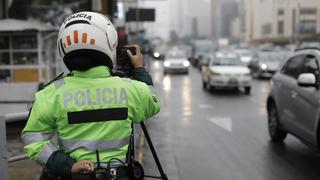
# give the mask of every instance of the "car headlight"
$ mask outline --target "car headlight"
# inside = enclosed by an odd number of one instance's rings
[[[165,68],[166,67],[170,66],[170,62],[166,61],[164,63]]]
[[[154,54],[154,57],[159,58],[160,57],[160,53],[158,52],[154,52],[153,56]]]
[[[263,70],[267,69],[267,65],[266,64],[262,64],[261,63],[260,68]]]
[[[252,57],[241,57],[241,60],[244,62],[248,62],[252,60]]]
[[[190,62],[188,61],[184,61],[183,64],[184,67],[188,67],[190,64]]]

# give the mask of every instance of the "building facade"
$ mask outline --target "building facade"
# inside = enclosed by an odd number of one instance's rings
[[[56,40],[58,32],[45,24],[35,21],[25,21],[13,19],[6,19],[4,20],[0,20],[0,82],[14,83],[29,82],[33,83],[42,82],[46,82],[55,77],[60,70],[57,55],[55,50],[56,46]]]
[[[320,0],[242,0],[244,10],[242,23],[244,27],[243,36],[245,41],[250,42],[266,42],[285,43],[312,39],[316,34],[320,33]]]
[[[0,19],[3,19],[5,15],[5,1],[1,1],[3,2],[0,2]]]
[[[220,36],[223,38],[230,38],[232,35],[232,31],[233,31],[232,27],[232,23],[239,15],[238,3],[235,1],[223,1],[221,4],[221,28],[220,26],[221,30]]]
[[[211,6],[211,1],[207,0],[197,0],[199,1],[191,0],[161,0],[159,1],[141,1],[141,7],[148,8],[156,8],[156,18],[155,22],[151,22],[143,23],[145,28],[150,36],[158,36],[164,39],[168,40],[170,37],[170,32],[175,32],[179,37],[192,36],[196,36],[196,38],[212,38],[212,33]]]
[[[219,38],[220,36],[220,23],[219,19],[220,15],[220,0],[211,0],[211,23],[212,23],[211,25],[212,37],[214,40]]]

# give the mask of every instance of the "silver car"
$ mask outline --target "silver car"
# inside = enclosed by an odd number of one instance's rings
[[[274,75],[271,82],[271,89],[267,100],[268,122],[269,133],[273,142],[282,142],[286,137],[287,133],[293,134],[305,143],[314,147],[319,147],[320,137],[319,125],[320,111],[320,73],[319,75],[320,70],[319,66],[320,62],[320,49],[309,49],[298,50],[290,57],[288,59],[279,72]]]
[[[245,94],[250,94],[251,88],[251,81],[252,81],[249,68],[243,63],[238,56],[232,53],[228,52],[216,52],[214,56],[211,57],[210,63],[206,66],[202,66],[202,76],[203,88],[210,90],[216,88],[244,88]]]
[[[243,63],[248,64],[251,62],[254,56],[254,54],[251,50],[247,49],[235,49],[234,51],[240,58]]]
[[[261,78],[263,77],[270,78],[278,71],[280,66],[281,66],[282,60],[283,59],[280,53],[270,52],[261,52],[259,53],[258,53],[248,65],[248,66],[251,70],[252,76],[255,78]]]
[[[188,74],[189,70],[190,63],[188,60],[185,51],[175,49],[170,51],[166,54],[165,59],[163,63],[164,69],[164,74],[171,73],[183,73]]]

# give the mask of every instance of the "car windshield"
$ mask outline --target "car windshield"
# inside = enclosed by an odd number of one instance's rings
[[[234,52],[240,56],[252,56],[252,52],[249,50],[243,49],[239,49],[241,50],[234,50],[236,51]]]
[[[155,52],[164,53],[166,50],[165,46],[159,46],[155,48]]]
[[[208,52],[213,50],[214,48],[213,44],[211,44],[213,43],[208,41],[204,41],[202,42],[198,42],[196,45],[196,49],[199,51],[204,52]]]
[[[171,51],[165,56],[169,59],[179,59],[186,58],[186,56],[185,52],[181,51]]]
[[[214,59],[211,62],[211,66],[240,66],[244,65],[241,60],[237,57],[218,57]]]
[[[259,57],[261,62],[280,62],[282,61],[282,57],[280,55],[276,54],[260,54],[260,55]]]

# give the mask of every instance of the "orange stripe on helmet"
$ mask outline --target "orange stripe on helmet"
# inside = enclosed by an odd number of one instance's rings
[[[79,42],[78,37],[78,30],[75,30],[73,33],[74,39],[74,43],[78,43]]]
[[[91,39],[90,42],[91,45],[95,45],[95,39]]]
[[[82,36],[82,43],[87,43],[87,33],[83,33]]]
[[[70,36],[67,36],[67,43],[69,47],[71,44],[71,40]]]

